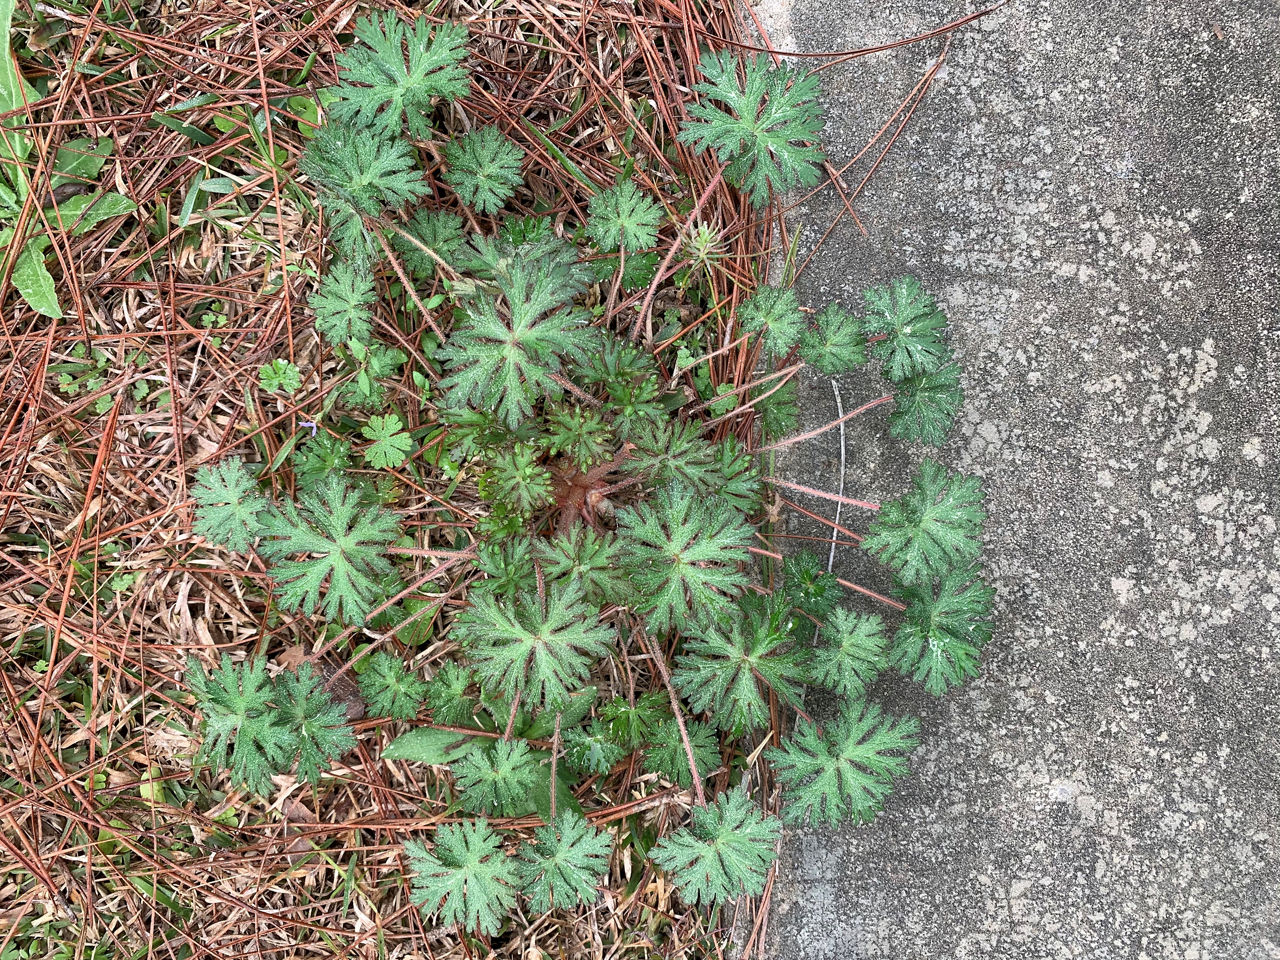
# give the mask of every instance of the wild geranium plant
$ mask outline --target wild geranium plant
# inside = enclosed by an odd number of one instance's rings
[[[468,89],[465,30],[381,13],[359,23],[324,123],[299,166],[319,195],[335,254],[311,298],[317,334],[340,371],[311,433],[266,465],[229,457],[196,473],[196,534],[266,561],[278,610],[307,620],[318,644],[373,643],[353,663],[370,714],[405,726],[381,757],[435,768],[451,823],[404,840],[414,899],[426,916],[486,936],[500,935],[514,910],[539,912],[591,903],[613,867],[663,870],[688,904],[713,911],[764,887],[784,822],[835,825],[870,819],[906,769],[919,727],[869,699],[879,675],[893,668],[938,695],[976,673],[993,599],[978,570],[983,510],[979,483],[926,459],[904,495],[876,510],[862,545],[892,575],[901,612],[859,613],[841,605],[843,587],[811,553],[782,560],[768,548],[766,486],[752,441],[776,442],[795,416],[788,389],[743,394],[711,384],[698,340],[681,331],[642,345],[593,310],[606,292],[665,283],[654,246],[683,227],[633,173],[596,186],[581,223],[501,215],[525,182],[529,157],[493,125],[451,139],[442,133],[442,113]],[[862,313],[831,303],[810,315],[791,290],[761,285],[735,311],[734,333],[759,345],[759,355],[839,376],[874,361],[894,388],[889,433],[906,441],[942,442],[962,400],[943,315],[918,283],[907,277],[868,292]],[[353,745],[353,730],[308,665],[270,678],[263,658],[187,674],[204,722],[203,759],[258,793],[291,771],[313,783]],[[714,156],[723,176],[761,206],[778,190],[816,184],[822,160],[815,79],[725,52],[706,54],[681,142]],[[658,799],[626,830],[598,798],[614,773],[627,769]],[[691,299],[707,293],[690,271],[710,269],[718,245],[704,224],[670,240],[690,253],[669,289]],[[759,771],[744,762],[780,716],[787,735],[762,753],[782,795],[777,815],[762,806]],[[380,306],[394,295],[425,313],[431,332],[409,343]],[[397,508],[406,490],[432,488],[434,522],[409,524]],[[745,441],[714,428],[732,414],[755,418],[759,433]],[[812,717],[803,705],[814,688],[838,705],[830,718]],[[423,562],[456,572],[451,587],[425,588]],[[294,368],[280,365],[263,389],[277,387]]]

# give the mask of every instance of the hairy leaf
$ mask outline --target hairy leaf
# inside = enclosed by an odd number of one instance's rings
[[[255,793],[266,795],[272,790],[271,775],[287,770],[292,761],[297,745],[294,734],[271,705],[276,689],[267,674],[265,658],[255,658],[237,665],[224,653],[220,665],[209,675],[193,657],[187,660],[185,681],[197,698],[197,707],[204,719],[204,739],[198,755],[220,771],[228,770],[233,783],[241,784]]]
[[[352,342],[368,343],[372,333],[372,304],[378,299],[371,272],[347,261],[338,261],[331,264],[329,271],[320,282],[309,303],[315,314],[315,328],[330,344],[346,344]]]
[[[592,721],[587,727],[567,730],[563,734],[564,759],[572,771],[583,776],[606,775],[626,756],[626,751],[613,742],[608,728],[600,719]]]
[[[459,615],[453,627],[487,690],[501,690],[508,699],[520,694],[525,705],[550,710],[567,703],[571,693],[585,683],[592,660],[608,654],[614,631],[599,621],[599,611],[584,600],[580,584],[549,584],[544,600],[527,594],[513,601],[489,594],[474,595],[472,606]]]
[[[520,172],[523,151],[507,139],[494,126],[484,126],[445,146],[445,160],[449,167],[443,178],[455,190],[462,201],[483,215],[497,213],[523,182]]]
[[[567,306],[581,289],[581,277],[568,248],[559,243],[548,253],[535,257],[536,251],[511,250],[502,260],[494,282],[502,297],[479,295],[468,301],[450,342],[439,351],[451,374],[440,384],[454,407],[471,404],[482,410],[493,411],[508,428],[515,430],[540,398],[557,399],[563,391],[556,377],[566,361],[583,359],[592,338],[581,312]]]
[[[623,561],[641,598],[636,609],[646,617],[649,630],[656,633],[691,625],[709,625],[730,608],[730,599],[742,591],[748,581],[737,565],[747,559],[752,530],[740,514],[722,500],[701,498],[678,484],[659,491],[653,503],[644,503],[618,512],[618,530],[625,549]]]
[[[963,404],[963,392],[959,378],[959,366],[953,363],[932,372],[906,378],[896,388],[894,393],[895,411],[889,415],[889,428],[891,436],[910,441],[919,441],[940,447],[945,441]]]
[[[767,752],[780,781],[786,786],[783,812],[788,822],[801,823],[807,817],[836,827],[849,817],[856,821],[869,821],[892,789],[893,780],[907,774],[906,756],[918,743],[919,722],[914,718],[888,718],[875,706],[856,703],[822,735],[811,721],[799,720],[791,738],[780,748],[770,748]]]
[[[360,624],[382,594],[381,580],[393,571],[385,554],[388,546],[401,536],[396,516],[383,508],[362,503],[359,495],[339,476],[330,476],[313,490],[302,494],[297,504],[287,502],[265,514],[262,526],[266,538],[258,551],[273,562],[271,572],[276,581],[276,593],[283,608],[310,614],[320,610],[328,619]],[[304,553],[306,559],[286,560],[282,558]]]
[[[671,875],[683,899],[694,906],[720,906],[744,894],[755,895],[763,890],[768,868],[776,857],[776,845],[781,832],[781,824],[776,818],[766,817],[744,792],[735,791],[721,795],[713,805],[693,810],[692,823],[661,838],[651,851],[652,860]]]
[[[193,531],[211,542],[239,551],[248,550],[260,532],[263,514],[267,506],[267,500],[258,490],[255,480],[241,459],[232,457],[212,465],[204,465],[198,469],[192,491],[197,507]]]
[[[978,478],[951,473],[934,461],[925,458],[912,481],[912,489],[898,499],[883,505],[869,526],[869,534],[862,543],[862,547],[895,570],[901,583],[908,586],[928,583],[956,567],[967,566],[977,558],[981,548],[980,537],[985,516],[981,487]]]
[[[746,191],[756,208],[767,205],[771,192],[780,192],[798,186],[812,186],[819,182],[824,153],[816,144],[823,121],[816,101],[819,91],[817,75],[802,75],[787,66],[770,69],[768,55],[742,60],[734,51],[708,52],[701,57],[700,70],[706,80],[693,88],[710,100],[720,101],[722,107],[703,101],[689,106],[689,118],[677,138],[701,151],[713,149],[725,167],[725,178]]]
[[[949,358],[951,352],[941,337],[947,321],[933,300],[913,277],[901,277],[890,284],[866,291],[865,298],[868,312],[864,322],[867,333],[882,336],[872,344],[873,355],[884,361],[885,376],[893,382],[899,383],[910,377],[933,372],[943,366]]]
[[[771,598],[767,602],[754,597],[740,604],[739,612],[722,625],[692,637],[685,643],[685,652],[677,659],[673,680],[693,710],[708,713],[719,728],[736,734],[765,725],[769,718],[768,694],[771,690],[784,704],[799,705],[801,698],[801,683],[805,675],[805,653],[798,648],[783,607]]]
[[[849,699],[860,699],[868,687],[886,666],[886,639],[883,633],[883,619],[877,615],[856,614],[844,609],[836,609],[829,617],[822,631],[818,647],[814,650],[810,666],[810,675],[813,681],[838,693]]]
[[[436,916],[441,924],[460,924],[466,929],[492,936],[499,932],[507,912],[515,906],[517,874],[515,861],[504,854],[501,837],[484,820],[442,825],[436,832],[434,848],[430,851],[419,841],[406,841],[405,850],[414,873],[411,898],[426,916]]]
[[[928,692],[938,695],[978,673],[981,648],[991,637],[990,615],[993,591],[983,583],[975,567],[951,571],[935,586],[931,584],[904,588],[897,593],[907,604],[904,621],[895,635],[889,654],[891,664],[903,673],[922,683]]]
[[[805,330],[804,320],[800,310],[798,300],[793,288],[781,289],[766,285],[761,287],[739,307],[736,316],[741,329],[750,333],[759,333],[768,352],[778,357],[783,356],[800,343]]]
[[[297,772],[300,779],[310,783],[317,783],[321,773],[328,769],[331,761],[349,752],[356,743],[351,728],[347,725],[344,705],[334,702],[324,687],[323,679],[314,673],[310,664],[302,664],[297,672],[285,671],[277,678],[276,693],[281,721],[293,734],[298,757]]]
[[[495,740],[484,749],[471,751],[453,766],[455,782],[460,792],[460,803],[467,810],[478,813],[512,816],[528,803],[529,794],[539,777],[538,763],[525,740]]]
[[[388,140],[342,124],[325,123],[308,144],[297,166],[319,187],[321,203],[329,215],[332,239],[348,255],[366,259],[381,254],[381,249],[366,231],[363,216],[379,216],[385,209],[424,197],[430,190],[417,169],[416,158],[411,147],[400,139]]]
[[[361,430],[362,435],[371,441],[363,455],[367,463],[375,469],[392,469],[400,467],[408,458],[413,449],[414,444],[409,434],[403,431],[403,423],[397,414],[389,414],[384,416],[373,416]]]
[[[661,207],[639,189],[633,180],[626,180],[601,191],[590,199],[588,209],[587,232],[600,250],[611,253],[623,248],[628,254],[654,246],[657,241],[657,231],[663,215]]]
[[[597,830],[578,814],[571,812],[559,813],[554,823],[535,829],[533,842],[521,848],[518,869],[521,885],[533,911],[545,912],[555,908],[570,908],[593,902],[599,897],[595,886],[605,877],[608,870],[611,842],[608,834]]]
[[[658,724],[645,750],[644,765],[645,772],[656,773],[686,790],[692,785],[693,777],[684,743],[675,720],[669,716]],[[721,758],[719,739],[712,725],[693,720],[686,720],[685,725],[699,776],[704,779],[720,766]]]
[[[370,656],[363,672],[359,674],[358,680],[361,693],[372,715],[394,719],[409,720],[414,718],[426,695],[427,683],[408,669],[400,658],[384,652],[377,652]]]
[[[850,372],[866,360],[866,342],[861,320],[836,303],[830,303],[816,317],[817,327],[804,333],[800,342],[800,356],[811,366],[823,374],[834,376]]]
[[[375,12],[357,22],[354,32],[359,42],[335,58],[342,70],[340,86],[329,89],[338,97],[328,108],[336,119],[387,138],[399,136],[405,123],[412,137],[429,140],[433,134],[430,118],[434,98],[453,100],[466,95],[469,83],[466,69],[461,65],[466,53],[467,28],[461,24],[446,22],[433,27],[421,16],[408,28],[393,11]]]

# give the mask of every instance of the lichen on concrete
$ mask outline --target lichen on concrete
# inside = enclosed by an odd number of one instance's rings
[[[1128,960],[1276,960],[1280,955],[1280,550],[1276,532],[1280,470],[1280,106],[1280,7],[1269,2],[1022,0],[957,34],[931,93],[857,205],[866,235],[845,219],[799,285],[805,303],[859,305],[863,288],[911,272],[940,298],[965,370],[967,406],[943,461],[982,477],[988,494],[987,567],[997,594],[996,632],[979,680],[936,701],[895,680],[875,691],[888,708],[921,714],[925,735],[909,776],[872,824],[838,832],[799,830],[789,833],[770,920],[769,955],[785,960],[982,958]],[[936,40],[853,62],[826,73],[827,141],[837,165],[857,153],[942,49]],[[858,48],[925,31],[973,8],[944,0],[891,0],[854,9],[828,0],[798,0],[789,13],[796,42],[806,51]],[[873,499],[895,496],[920,454],[886,439],[882,421],[850,425],[845,494]],[[839,461],[834,430],[791,457],[785,469],[835,490]],[[830,381],[813,378],[801,390],[805,421],[814,426],[835,416]],[[803,204],[793,216],[814,240],[839,208],[829,195]],[[836,564],[846,576],[884,590],[885,573],[843,549]],[[872,377],[840,381],[845,410],[883,390]],[[793,520],[793,532],[822,535],[817,527]]]

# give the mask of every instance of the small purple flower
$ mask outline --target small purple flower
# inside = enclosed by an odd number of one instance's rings
[[[311,437],[313,438],[316,436],[318,428],[316,422],[304,421],[299,426],[305,427],[309,427],[311,431]]]

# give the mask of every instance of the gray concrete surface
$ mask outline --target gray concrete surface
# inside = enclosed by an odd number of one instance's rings
[[[950,313],[969,388],[964,420],[942,458],[983,477],[989,497],[988,560],[999,616],[980,680],[937,701],[894,681],[876,693],[893,708],[921,714],[926,741],[914,757],[914,771],[871,826],[841,831],[792,831],[787,841],[770,924],[769,955],[780,960],[992,958],[1150,958],[1154,960],[1275,960],[1280,957],[1280,562],[1276,525],[1280,446],[1280,223],[1280,117],[1280,5],[1272,0],[1021,0],[957,36],[936,87],[859,204],[868,235],[845,222],[800,285],[806,302],[858,304],[863,287],[909,271],[920,277]],[[841,66],[826,75],[829,146],[839,162],[855,154],[942,48],[936,40]],[[859,47],[921,32],[973,9],[953,0],[798,0],[789,11],[797,44],[810,51]],[[883,420],[850,429],[846,494],[874,499],[896,495],[914,455],[883,439]],[[791,473],[835,489],[839,457],[834,432],[788,460]],[[811,379],[802,392],[810,423],[834,415],[831,383]],[[883,589],[884,574],[842,552],[836,565],[848,575]],[[878,393],[878,384],[852,378],[840,384],[845,409]],[[795,212],[817,234],[836,210],[825,198]]]

